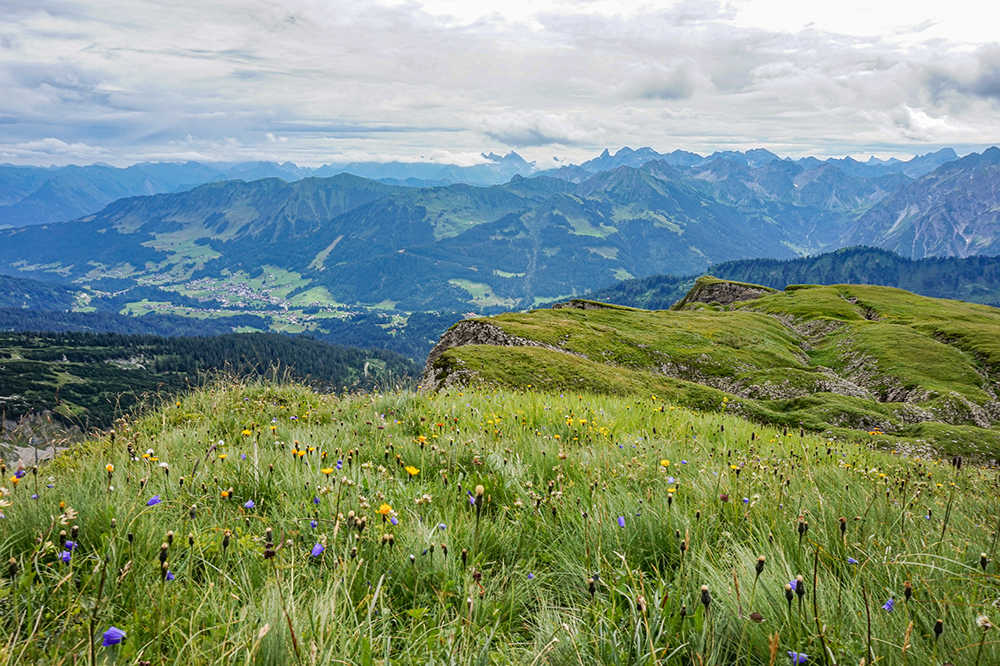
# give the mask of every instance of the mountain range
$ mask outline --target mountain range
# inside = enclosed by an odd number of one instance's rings
[[[850,169],[869,169],[869,176],[850,175],[833,162],[781,160],[764,150],[705,159],[686,152],[643,162],[653,151],[622,151],[573,168],[573,173],[612,166],[579,182],[566,169],[527,178],[517,175],[502,184],[485,187],[460,184],[424,188],[393,185],[344,173],[325,178],[311,176],[290,182],[277,178],[212,182],[187,191],[119,199],[95,214],[70,222],[29,226],[0,231],[0,272],[40,279],[72,281],[109,292],[141,283],[178,288],[195,280],[257,275],[266,266],[296,275],[298,293],[322,287],[337,303],[376,305],[409,311],[525,308],[544,300],[576,295],[630,278],[656,274],[695,275],[720,262],[761,257],[784,259],[860,244],[886,248],[906,257],[1000,255],[996,192],[1000,191],[1000,148],[942,164],[914,180],[909,177],[953,155],[945,151],[906,162],[849,162]]]
[[[390,184],[417,187],[441,186],[457,183],[485,186],[505,183],[514,176],[548,175],[579,182],[597,173],[623,166],[639,167],[650,161],[663,161],[674,166],[691,167],[725,158],[755,168],[781,159],[775,154],[763,149],[717,152],[707,157],[684,151],[660,153],[650,148],[632,149],[625,146],[613,155],[606,150],[601,155],[578,166],[564,166],[546,171],[512,151],[505,155],[482,154],[482,164],[462,166],[425,161],[413,162],[359,162],[327,164],[316,168],[299,166],[291,162],[197,163],[141,163],[123,169],[104,164],[48,168],[0,165],[0,228],[67,221],[98,212],[111,202],[124,197],[184,191],[208,182],[278,178],[290,182],[309,177],[327,177],[347,173]],[[795,161],[808,169],[830,163],[849,175],[868,178],[902,173],[911,178],[922,176],[941,164],[958,158],[952,149],[943,149],[908,161],[870,159],[863,163],[851,158],[820,160],[811,156]]]

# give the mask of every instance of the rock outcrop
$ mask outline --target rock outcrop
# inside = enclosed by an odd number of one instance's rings
[[[672,309],[679,310],[692,303],[716,303],[720,305],[726,305],[740,301],[752,300],[777,291],[768,287],[737,282],[721,280],[708,276],[704,276],[696,281],[695,285],[682,300],[675,304]]]

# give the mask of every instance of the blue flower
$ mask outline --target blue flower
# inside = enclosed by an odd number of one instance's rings
[[[337,470],[341,470],[343,465],[343,461],[342,460],[338,460],[336,464],[336,468]]]
[[[318,523],[314,520],[311,520],[310,523],[310,527],[312,528],[316,528],[317,524]]]
[[[443,530],[444,530],[447,528],[446,524],[442,523],[439,523],[438,525],[438,529]]]
[[[312,500],[314,504],[319,504],[320,502],[320,501],[319,497],[314,497],[313,500]]]
[[[39,498],[38,494],[32,494],[30,498],[31,499],[36,500]]]
[[[172,572],[168,571],[165,577],[166,581],[171,581],[175,580],[175,576]]]
[[[21,479],[25,476],[26,472],[25,470],[20,470],[16,471],[15,476],[17,479]]]
[[[688,461],[682,459],[681,462],[681,464],[687,464]]]
[[[59,556],[63,562],[68,564],[71,560],[72,555],[71,551],[63,550]]]
[[[744,496],[743,500],[742,500],[744,504],[748,504],[749,503],[749,499],[745,497]]]
[[[155,495],[151,499],[147,501],[147,506],[153,506],[158,504],[162,502],[159,495]]]
[[[849,562],[847,563],[854,565],[859,564],[859,561],[853,558],[849,557],[848,557],[847,561]]]
[[[624,528],[625,526],[625,518],[621,516],[619,516],[618,521],[619,527]]]
[[[476,500],[474,496],[470,493],[468,496],[468,499],[471,506],[475,506],[476,502]]]
[[[244,453],[245,454],[241,454],[241,460],[246,460],[246,454]]]
[[[252,499],[247,501],[243,506],[247,509],[252,509],[256,506],[253,500]]]
[[[667,480],[668,484],[674,484],[676,481],[675,477],[671,476],[668,476]]]
[[[395,526],[398,525],[398,518],[394,516],[393,515],[390,519],[391,524]]]
[[[319,557],[323,553],[325,549],[323,545],[316,543],[312,549],[311,552],[312,557]]]
[[[790,658],[793,665],[805,664],[808,658],[808,655],[804,653],[789,651],[788,654]]]
[[[894,608],[895,603],[893,598],[891,598],[881,607],[888,612],[892,612]]]
[[[530,573],[526,576],[529,580],[533,580],[535,577],[536,576],[532,573]]]
[[[106,647],[119,644],[123,640],[126,638],[126,633],[112,625],[103,635],[103,641],[102,646]]]
[[[67,540],[64,544],[64,548],[67,550],[71,551],[77,547],[79,545],[75,542],[70,540]]]
[[[797,588],[797,581],[796,579],[792,579],[789,584],[791,588],[794,592]]]

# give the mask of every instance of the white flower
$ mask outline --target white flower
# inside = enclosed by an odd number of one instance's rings
[[[169,469],[169,464],[165,462],[161,462],[158,466],[164,469]]]
[[[154,454],[154,450],[153,448],[149,448],[146,453],[148,454],[146,455],[153,456]]]

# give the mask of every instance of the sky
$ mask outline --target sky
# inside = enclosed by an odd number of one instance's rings
[[[878,0],[824,3],[795,0],[670,1],[542,0],[170,0],[0,0],[0,163],[41,165],[103,162],[122,166],[139,161],[289,161],[308,166],[355,161],[433,161],[467,165],[482,162],[482,153],[516,151],[542,168],[589,159],[605,148],[638,147],[699,152],[763,147],[781,155],[910,157],[950,145],[962,154],[1000,143],[1000,3]]]

